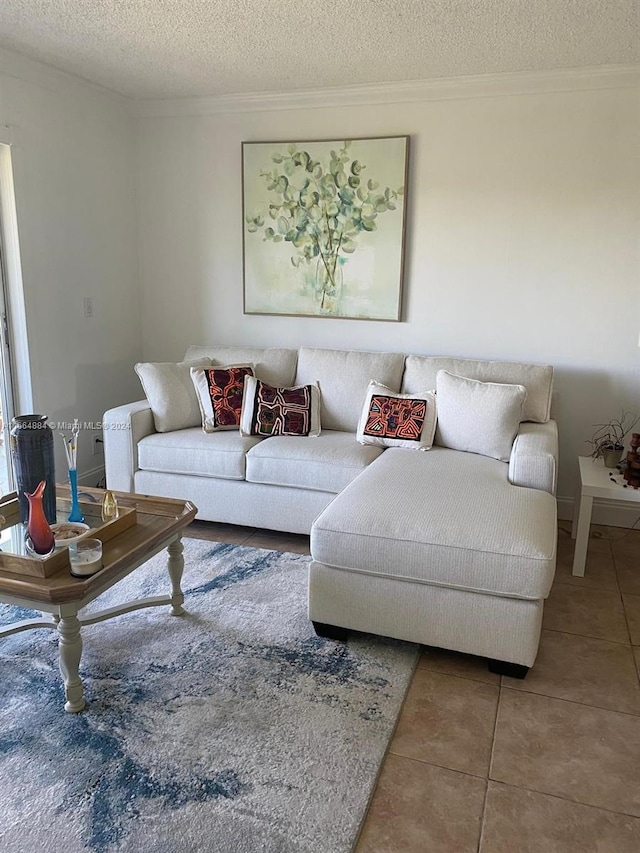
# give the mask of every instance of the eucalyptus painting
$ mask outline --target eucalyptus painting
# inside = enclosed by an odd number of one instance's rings
[[[406,203],[405,189],[407,166],[408,136],[397,137],[307,142],[243,143],[244,313],[334,317],[395,321],[400,320]]]

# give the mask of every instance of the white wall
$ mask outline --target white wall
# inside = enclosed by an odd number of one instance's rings
[[[622,406],[640,411],[640,268],[638,234],[640,207],[640,102],[638,85],[591,89],[582,78],[572,91],[510,92],[484,86],[463,96],[414,102],[284,109],[285,103],[219,106],[208,101],[149,106],[139,123],[139,218],[144,351],[146,360],[179,359],[189,343],[215,343],[379,349],[551,363],[555,366],[561,446],[560,498],[573,496],[577,454],[586,454],[593,424],[618,414]],[[395,324],[331,319],[245,316],[242,312],[241,147],[242,140],[297,140],[406,134],[411,136],[404,322]]]
[[[75,415],[83,422],[100,422],[105,409],[139,396],[139,385],[131,366],[141,356],[135,194],[135,141],[131,111],[124,99],[12,54],[0,51],[0,125],[5,125],[12,142],[12,156],[28,340],[30,351],[34,410],[48,414],[51,422],[69,422]],[[80,437],[78,467],[81,475],[101,466],[103,457],[92,454],[91,432]],[[56,435],[58,478],[64,479],[65,467],[61,441]],[[84,318],[83,297],[93,297],[94,318]]]

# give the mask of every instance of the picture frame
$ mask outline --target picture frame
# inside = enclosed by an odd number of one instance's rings
[[[243,287],[244,313],[386,321],[401,321],[406,223],[409,136],[398,136],[296,141],[242,142]]]

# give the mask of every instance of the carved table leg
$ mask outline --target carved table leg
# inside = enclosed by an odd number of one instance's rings
[[[60,670],[64,681],[66,702],[65,711],[75,713],[83,710],[85,706],[82,683],[79,674],[79,667],[82,651],[81,625],[77,615],[77,607],[73,604],[60,605],[60,617],[57,628],[59,636],[59,660]]]
[[[179,537],[168,545],[168,572],[170,577],[172,589],[171,600],[171,615],[178,616],[184,615],[185,611],[183,607],[184,599],[184,595],[181,589],[181,582],[184,566],[184,559],[182,555],[184,545]]]

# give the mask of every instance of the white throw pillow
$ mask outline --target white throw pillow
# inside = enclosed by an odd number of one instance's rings
[[[200,368],[191,368],[190,375],[196,391],[200,409],[203,431],[209,433],[221,430],[238,430],[239,428],[244,388],[244,375],[254,376],[253,364],[233,364],[225,367],[211,366]]]
[[[240,434],[246,436],[255,435],[267,437],[274,436],[300,436],[317,437],[320,433],[320,392],[317,384],[307,384],[288,388],[269,385],[252,376],[246,375],[244,381],[244,391],[240,424]]]
[[[401,394],[393,391],[384,385],[372,380],[369,385],[357,430],[357,439],[361,444],[385,447],[400,447],[426,451],[432,447],[436,426],[436,396],[432,391],[415,394]]]
[[[202,367],[211,365],[211,359],[203,359],[196,362],[164,363],[136,363],[135,368],[152,411],[156,432],[168,432],[201,425],[202,421],[197,395],[190,374],[191,367]]]
[[[527,392],[523,386],[479,381],[456,375],[440,369],[436,376],[438,419],[436,443],[453,449],[471,452],[495,458],[505,462],[509,461],[513,443],[522,419]]]

